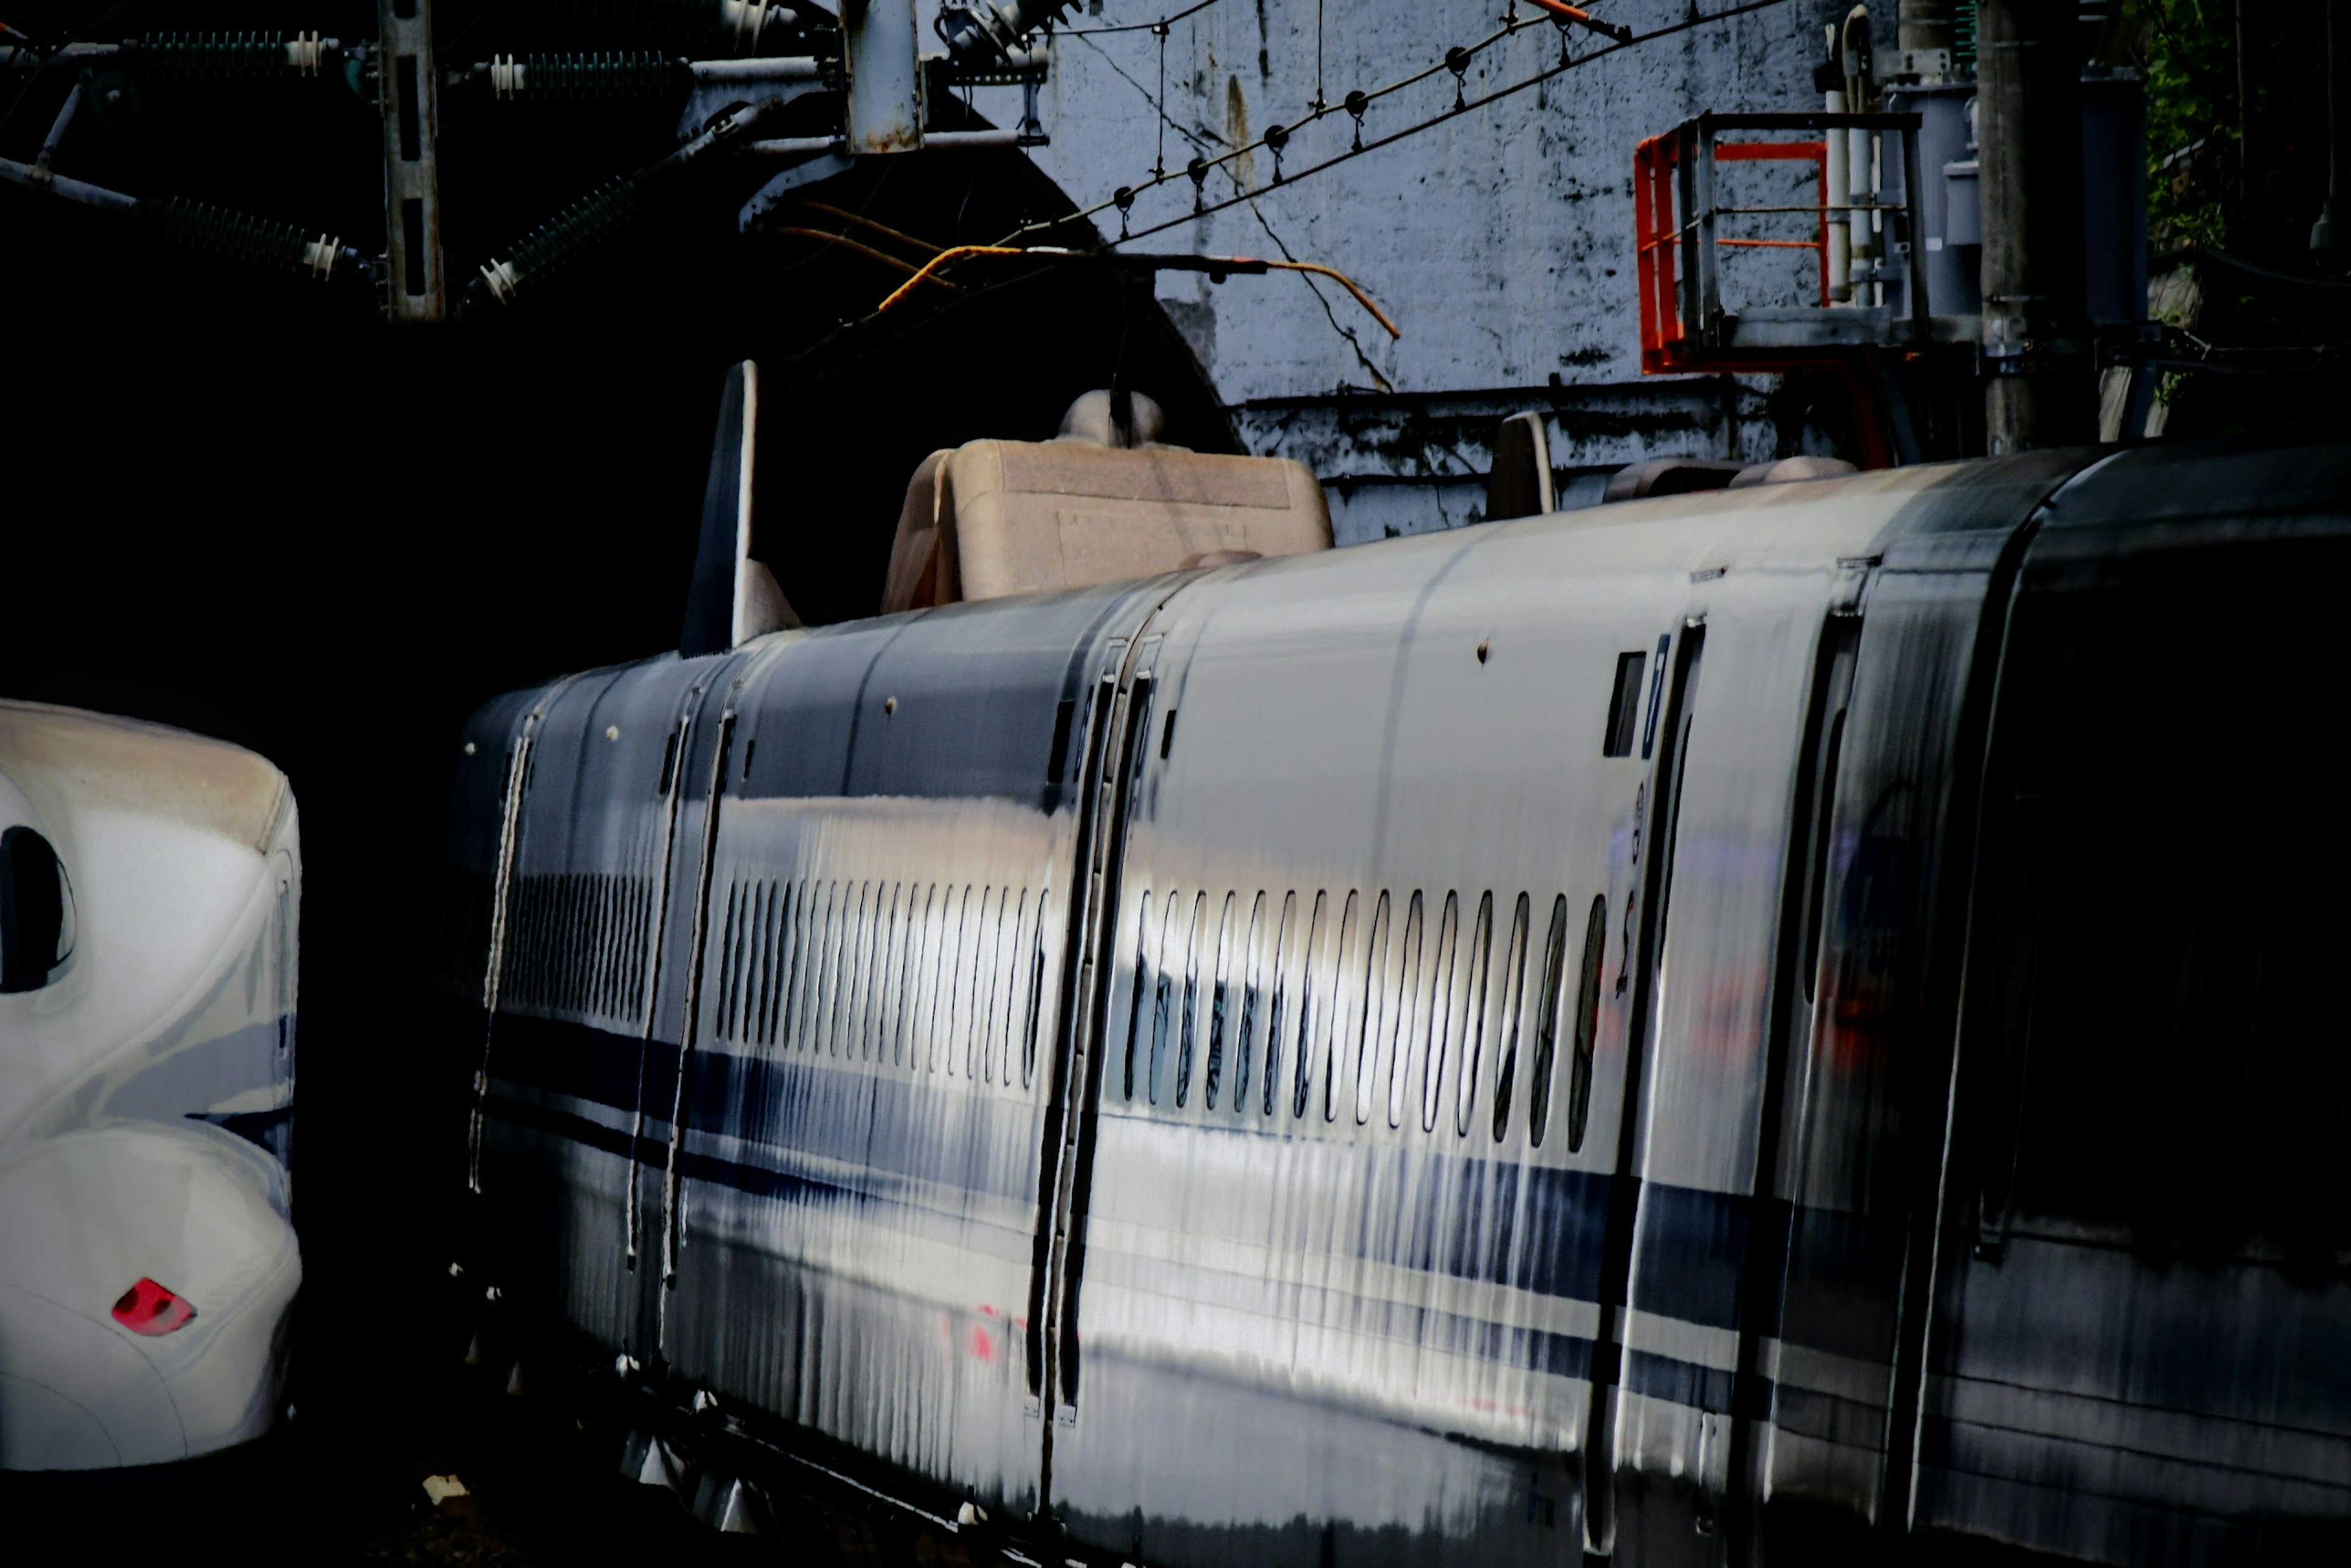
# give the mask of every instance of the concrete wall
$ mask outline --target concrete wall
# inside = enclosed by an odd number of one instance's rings
[[[1792,444],[1785,422],[1766,417],[1768,382],[1646,381],[1638,375],[1631,172],[1635,143],[1704,110],[1776,110],[1817,107],[1811,76],[1825,26],[1851,0],[1782,0],[1782,4],[1618,51],[1388,147],[1278,188],[1263,149],[1210,173],[1209,200],[1267,186],[1242,204],[1135,241],[1131,248],[1286,256],[1330,264],[1356,277],[1404,329],[1395,342],[1334,284],[1293,274],[1211,283],[1200,274],[1163,273],[1158,291],[1253,449],[1301,457],[1332,483],[1334,517],[1348,540],[1476,520],[1493,420],[1519,407],[1548,408],[1562,480],[1662,453],[1765,457]],[[1136,232],[1191,213],[1195,194],[1183,165],[1303,119],[1316,93],[1318,12],[1322,97],[1336,105],[1350,89],[1383,86],[1494,31],[1508,0],[1222,0],[1169,26],[1162,124],[1159,41],[1147,30],[1088,36],[1088,29],[1154,20],[1182,4],[1088,0],[1059,37],[1040,114],[1053,141],[1035,159],[1082,206],[1148,180],[1163,141],[1170,182],[1135,198],[1129,226]],[[1544,24],[1482,50],[1466,75],[1469,98],[1533,75],[1560,57],[1561,33]],[[1452,106],[1457,82],[1444,70],[1372,106],[1364,131],[1375,139]],[[1290,175],[1349,146],[1354,125],[1342,110],[1295,132],[1281,162]],[[1593,0],[1594,13],[1643,32],[1729,0]],[[1791,293],[1780,302],[1802,303],[1806,254],[1744,252]],[[1000,124],[1016,120],[1018,94],[984,89],[976,106]],[[1604,41],[1578,28],[1567,37],[1573,55],[1595,54]],[[1878,40],[1891,45],[1894,0],[1878,0]],[[1114,209],[1095,219],[1106,239],[1121,232]]]

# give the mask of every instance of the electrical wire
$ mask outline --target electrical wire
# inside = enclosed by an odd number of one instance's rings
[[[805,208],[836,217],[935,256],[944,248],[852,212],[821,201],[804,199],[796,204]]]
[[[1179,260],[1186,269],[1216,273],[1284,270],[1328,277],[1342,286],[1395,340],[1401,337],[1400,329],[1364,289],[1343,273],[1326,265],[1289,259],[1206,256],[1173,258],[1139,258],[1159,267]],[[983,256],[1047,256],[1061,259],[1101,260],[1100,255],[1061,248],[968,245],[947,247],[917,269],[905,268],[914,275],[877,305],[874,315],[888,311],[921,283],[942,281],[936,274],[957,260]]]
[[[1746,0],[1713,12],[1694,13],[1643,33],[1626,33],[1583,55],[1563,56],[1559,62],[1523,79],[1475,99],[1461,96],[1455,106],[1387,135],[1365,141],[1326,160],[1282,176],[1277,183],[1282,187],[1353,158],[1415,135],[1616,52],[1713,23],[1775,7],[1785,0]],[[1273,128],[1249,143],[1229,149],[1212,160],[1197,160],[1183,173],[1200,184],[1207,173],[1259,148],[1270,148],[1270,136],[1285,142],[1301,129],[1342,110],[1357,115],[1374,102],[1448,70],[1466,75],[1467,61],[1496,43],[1531,27],[1561,25],[1539,18],[1510,21],[1479,42],[1449,52],[1448,57],[1371,91],[1350,95],[1342,104],[1313,112],[1297,127]],[[1218,202],[1200,202],[1192,212],[1121,236],[1123,241],[1139,239],[1228,208],[1272,191],[1276,183],[1242,190]],[[1092,217],[1121,204],[1117,194],[1071,214],[1026,225],[1005,236],[1007,241]],[[1122,190],[1128,201],[1178,176],[1158,175]]]
[[[951,289],[957,287],[952,282],[924,271],[913,264],[846,235],[799,225],[768,225],[761,223],[759,232],[812,239],[839,246],[883,264],[898,272],[916,275],[909,282],[925,282]]]
[[[1157,29],[1174,22],[1185,19],[1217,4],[1219,0],[1197,0],[1194,4],[1181,10],[1165,16],[1155,22],[1109,26],[1099,27],[1054,29],[1060,36],[1087,37],[1106,36]]]

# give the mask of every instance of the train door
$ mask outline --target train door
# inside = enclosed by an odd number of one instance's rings
[[[664,1354],[668,1311],[676,1279],[683,1122],[692,1052],[709,897],[710,845],[725,795],[732,736],[731,696],[751,655],[741,653],[701,664],[679,695],[663,766],[661,803],[665,851],[653,992],[646,999],[646,1028],[629,1093],[629,1185],[615,1283],[622,1307],[622,1354],[649,1364]]]
[[[1591,1397],[1578,1448],[1583,1457],[1585,1551],[1604,1556],[1614,1552],[1617,1522],[1614,1435],[1622,1402],[1629,1281],[1638,1217],[1643,1091],[1654,1047],[1681,804],[1690,738],[1696,681],[1704,647],[1705,622],[1693,617],[1677,636],[1660,640],[1657,693],[1646,727],[1656,752],[1648,787],[1648,819],[1638,828],[1646,841],[1645,867],[1635,893],[1633,990],[1598,1292],[1599,1313],[1591,1358]]]
[[[1855,664],[1862,565],[1841,570],[1824,605],[1819,586],[1753,576],[1710,590],[1678,633],[1658,715],[1631,951],[1632,994],[1594,1344],[1591,1415],[1583,1443],[1587,1550],[1644,1565],[1720,1563],[1733,1542],[1738,1478],[1750,1466],[1754,1435],[1740,1425],[1766,1364],[1782,1245],[1777,1190],[1795,972],[1828,834],[1819,806],[1835,766]]]
[[[475,1265],[517,1309],[559,1318],[606,1345],[638,1345],[632,1267],[645,1225],[634,1145],[642,1131],[640,1090],[649,1055],[658,1059],[656,1006],[666,985],[662,933],[675,876],[674,788],[684,707],[696,688],[695,670],[669,663],[577,679],[553,689],[523,723],[511,755],[490,946],[490,1013],[477,1076],[467,1179],[483,1214]]]
[[[1050,1498],[1052,1440],[1055,1427],[1074,1421],[1081,1372],[1077,1311],[1084,1272],[1086,1224],[1101,1086],[1101,1053],[1108,1027],[1109,974],[1131,796],[1143,764],[1154,706],[1156,659],[1164,643],[1146,619],[1134,639],[1113,642],[1105,650],[1091,706],[1078,851],[1082,903],[1072,929],[1080,946],[1064,988],[1057,1078],[1048,1114],[1030,1337],[1030,1365],[1042,1418],[1045,1496]]]
[[[2264,521],[2268,538],[2225,544],[2176,527],[2050,528],[2033,543],[2009,619],[1988,748],[1953,1138],[1911,1522],[2090,1560],[2341,1560],[2351,1539],[2351,1228],[2341,1198],[2351,1099],[2336,967],[2351,936],[2342,896],[2351,861],[2338,770],[2306,748],[2314,716],[2348,674],[2335,589],[2351,549],[2337,527]],[[2262,490],[2225,489],[2233,506]]]

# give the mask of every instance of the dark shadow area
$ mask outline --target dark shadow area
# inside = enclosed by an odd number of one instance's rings
[[[773,165],[719,169],[667,193],[637,225],[499,316],[400,331],[381,323],[369,289],[262,272],[158,243],[137,224],[0,189],[0,694],[151,718],[250,746],[289,773],[302,812],[305,876],[294,1193],[306,1263],[294,1370],[299,1420],[269,1488],[301,1515],[286,1550],[310,1561],[358,1547],[329,1526],[403,1509],[452,1413],[426,1395],[413,1304],[448,1260],[430,1229],[432,1171],[421,1074],[447,769],[458,725],[484,699],[554,674],[656,653],[676,643],[722,376],[737,358],[763,366],[759,541],[802,614],[817,622],[872,612],[907,477],[927,451],[981,436],[1048,437],[1076,394],[1120,378],[1166,405],[1175,441],[1229,448],[1226,422],[1148,287],[1092,262],[975,262],[927,300],[866,320],[906,273],[832,242],[778,232],[740,235],[734,214]],[[337,81],[144,84],[135,121],[77,130],[58,170],[140,194],[183,193],[381,248],[381,146],[374,111]],[[449,266],[456,277],[611,173],[650,161],[672,145],[677,104],[530,109],[452,102],[443,134]],[[804,194],[936,246],[990,240],[1069,204],[1016,152],[931,153],[859,170]],[[29,161],[70,81],[0,75],[0,155]],[[180,7],[131,5],[106,17],[11,12],[10,24],[119,37],[194,21]],[[522,24],[488,7],[448,6],[439,23],[457,58],[515,47]],[[250,5],[236,26],[372,32],[373,6]],[[849,233],[839,216],[795,208],[785,225]]]

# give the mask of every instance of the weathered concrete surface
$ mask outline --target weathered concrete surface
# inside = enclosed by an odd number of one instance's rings
[[[1474,520],[1493,421],[1517,407],[1550,409],[1553,459],[1564,476],[1667,453],[1765,458],[1790,445],[1790,432],[1760,416],[1763,384],[1645,381],[1638,375],[1631,172],[1634,143],[1706,109],[1763,110],[1816,107],[1812,75],[1825,26],[1850,0],[1782,0],[1782,4],[1607,55],[1522,92],[1320,173],[1272,186],[1273,162],[1262,149],[1209,174],[1209,200],[1263,186],[1249,202],[1135,242],[1136,248],[1290,256],[1334,265],[1360,280],[1405,330],[1395,342],[1328,280],[1280,274],[1214,285],[1200,274],[1165,274],[1159,295],[1254,449],[1299,457],[1333,482],[1333,516],[1347,540]],[[1036,160],[1082,206],[1148,180],[1164,135],[1168,183],[1137,196],[1128,224],[1135,233],[1192,212],[1195,193],[1183,165],[1305,119],[1316,91],[1318,13],[1322,18],[1321,92],[1327,102],[1397,79],[1493,31],[1510,0],[1223,0],[1169,26],[1164,127],[1159,115],[1160,43],[1148,30],[1088,36],[1088,28],[1152,21],[1181,3],[1090,0],[1054,43],[1054,71],[1040,108],[1053,142]],[[1545,24],[1481,51],[1462,83],[1470,98],[1531,76],[1560,57],[1561,34]],[[1376,139],[1452,106],[1457,83],[1445,69],[1370,108],[1364,131]],[[1353,123],[1341,110],[1294,132],[1281,162],[1290,175],[1350,145]],[[1645,31],[1730,0],[1594,0],[1595,14]],[[1018,95],[984,94],[979,109],[1008,124]],[[1413,406],[1353,395],[1390,391],[1434,399]],[[1893,0],[1877,0],[1878,37],[1892,41]],[[1603,41],[1577,29],[1568,46],[1578,56],[1596,53]],[[1096,219],[1107,239],[1121,232],[1114,209]],[[1760,254],[1794,277],[1785,251]]]

